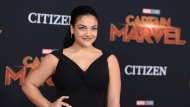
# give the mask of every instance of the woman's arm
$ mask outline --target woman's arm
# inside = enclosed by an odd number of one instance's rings
[[[114,55],[110,55],[108,58],[109,75],[110,79],[109,81],[108,92],[108,97],[107,95],[108,103],[108,107],[120,107],[120,98],[121,84],[120,69],[119,64],[117,59]]]
[[[43,96],[38,88],[39,87],[53,74],[56,68],[58,61],[58,59],[53,55],[51,54],[47,54],[42,60],[39,66],[29,74],[25,80],[24,84],[22,86],[22,90],[32,103],[33,102],[36,106],[41,107],[62,107],[62,106],[66,107],[70,107],[72,106],[66,103],[62,101],[65,99],[67,99],[70,97],[68,96],[62,96],[58,99],[52,103],[50,102]]]
[[[39,66],[29,74],[25,80],[24,84],[22,86],[22,90],[29,99],[32,102],[39,107],[48,107],[48,102],[49,102],[41,93],[38,88],[39,87],[52,75],[54,71],[57,64],[58,60],[56,57],[51,54],[49,54],[45,56],[42,60]]]

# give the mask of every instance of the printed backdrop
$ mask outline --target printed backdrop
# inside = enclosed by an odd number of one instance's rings
[[[26,97],[21,90],[21,86],[29,73],[40,64],[41,59],[48,53],[54,50],[62,48],[63,40],[65,34],[69,26],[70,18],[70,13],[73,8],[79,5],[90,5],[97,11],[99,18],[99,31],[96,43],[98,48],[112,53],[116,55],[119,61],[121,72],[122,85],[121,96],[121,107],[151,106],[154,107],[190,107],[190,56],[189,42],[190,38],[189,31],[190,33],[189,20],[190,16],[189,11],[190,9],[188,1],[182,0],[89,0],[58,0],[54,1],[46,0],[1,0],[0,5],[0,87],[1,107],[35,107]],[[44,96],[51,101],[56,101],[56,92],[50,77],[40,88],[41,91]]]

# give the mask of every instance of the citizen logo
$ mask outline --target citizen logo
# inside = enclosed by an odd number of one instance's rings
[[[167,66],[149,66],[135,65],[127,65],[124,70],[127,75],[136,75],[141,76],[139,75],[144,76],[166,76],[167,72]]]
[[[28,20],[30,23],[43,24],[58,25],[70,25],[70,21],[71,17],[68,15],[63,15],[53,14],[39,13],[37,13],[33,12],[28,15]]]

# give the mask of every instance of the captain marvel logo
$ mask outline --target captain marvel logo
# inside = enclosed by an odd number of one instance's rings
[[[181,29],[178,27],[171,26],[171,18],[158,17],[150,16],[140,16],[128,15],[125,20],[126,24],[121,24],[121,26],[124,26],[119,30],[117,27],[117,26],[112,23],[111,22],[110,31],[110,41],[115,41],[116,39],[116,37],[121,37],[122,35],[122,41],[125,42],[135,41],[138,43],[142,43],[146,42],[150,44],[157,44],[161,42],[168,45],[185,45],[186,41],[185,40],[181,40]]]
[[[26,56],[23,60],[23,66],[15,66],[14,68],[18,70],[18,71],[12,69],[12,67],[8,66],[6,66],[5,77],[5,85],[11,85],[13,81],[19,80],[19,85],[22,85],[23,84],[25,79],[27,75],[35,69],[39,65],[41,60],[42,60],[43,57],[40,58],[40,59],[37,57],[33,58],[30,56]],[[46,80],[46,83],[50,86],[54,86],[53,82],[52,82],[51,78],[50,78]]]

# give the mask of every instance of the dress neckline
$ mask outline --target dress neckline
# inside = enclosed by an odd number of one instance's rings
[[[102,57],[103,59],[104,52],[102,50],[102,55],[101,55],[94,60],[87,68],[85,71],[74,61],[64,54],[63,53],[63,49],[61,53],[67,60],[67,62],[68,60],[70,64],[71,63],[75,65],[76,67],[80,69],[81,72],[82,70],[82,73],[87,73],[90,68],[97,62],[98,62],[98,59],[99,61]]]

